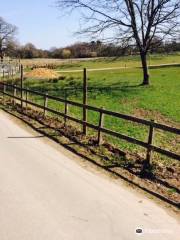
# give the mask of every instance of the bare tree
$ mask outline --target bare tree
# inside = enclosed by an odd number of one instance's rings
[[[11,24],[6,22],[1,16],[0,18],[0,54],[1,62],[3,62],[4,54],[5,51],[9,43],[10,42],[11,42],[17,30],[17,27]]]
[[[179,18],[180,14],[180,0],[57,0],[57,7],[64,11],[68,11],[70,14],[74,9],[80,12],[87,25],[80,31],[83,33],[88,33],[94,36],[100,35],[107,36],[108,40],[114,40],[118,42],[126,42],[129,44],[135,45],[138,47],[143,69],[143,85],[149,85],[149,75],[147,63],[147,54],[155,37],[162,40],[168,37],[171,37],[177,34],[180,22]]]

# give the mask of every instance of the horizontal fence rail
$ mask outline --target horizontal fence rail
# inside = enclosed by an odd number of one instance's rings
[[[39,108],[43,110],[45,116],[45,113],[50,112],[64,118],[65,123],[67,119],[75,122],[80,124],[84,127],[85,126],[98,131],[97,141],[100,145],[101,139],[101,133],[102,133],[119,138],[133,144],[138,145],[146,149],[147,149],[147,156],[146,160],[150,163],[151,159],[151,152],[155,152],[159,153],[176,160],[180,160],[180,155],[177,154],[170,151],[153,145],[153,130],[157,129],[176,134],[180,136],[180,129],[179,129],[151,121],[139,118],[132,116],[119,113],[88,105],[57,97],[53,96],[40,92],[5,83],[0,83],[0,91],[5,97],[5,95],[13,99],[21,102],[21,106],[23,106],[23,103]],[[149,132],[148,141],[146,142],[139,140],[111,130],[103,127],[103,119],[106,115],[133,122],[144,125],[149,127]],[[75,117],[68,115],[68,105],[70,105],[84,109],[93,111],[99,113],[100,117],[98,126],[86,121],[84,121]],[[65,110],[64,113],[53,109],[48,107],[48,99],[54,100],[61,103],[64,103]],[[39,96],[43,97],[44,101],[43,105],[30,101],[27,97],[29,93]],[[13,94],[7,93],[7,88],[13,89]],[[20,91],[22,97],[18,97],[16,93],[18,89],[19,93]],[[25,98],[24,100],[22,92],[25,93]]]

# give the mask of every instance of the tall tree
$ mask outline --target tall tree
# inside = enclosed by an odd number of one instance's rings
[[[20,45],[17,41],[13,40],[9,40],[6,45],[6,49],[5,47],[4,52],[7,56],[12,57],[16,57],[17,59],[18,55],[18,52],[20,48]]]
[[[38,51],[36,47],[31,43],[27,43],[23,48],[24,56],[24,58],[31,58],[29,59],[34,58],[38,57]]]
[[[0,18],[0,58],[2,63],[3,61],[4,55],[4,51],[5,51],[9,43],[10,42],[11,42],[14,36],[17,31],[17,27],[7,22],[1,17]]]
[[[128,44],[137,45],[141,59],[143,71],[143,85],[148,85],[150,82],[147,61],[147,54],[155,37],[159,39],[164,40],[168,36],[173,37],[177,34],[180,23],[180,0],[57,0],[57,7],[64,11],[68,10],[68,14],[72,12],[72,10],[76,10],[83,14],[82,16],[86,23],[86,27],[82,29],[81,33],[88,33],[98,36],[103,33],[108,36],[108,40],[128,42]]]

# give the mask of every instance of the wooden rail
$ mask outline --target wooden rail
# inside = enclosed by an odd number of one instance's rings
[[[156,152],[176,160],[180,160],[180,155],[177,154],[153,145],[154,132],[156,128],[157,129],[176,134],[180,136],[180,129],[175,128],[165,125],[151,121],[146,120],[132,116],[106,110],[102,108],[99,108],[85,104],[83,104],[65,99],[53,96],[48,95],[43,93],[9,84],[4,83],[0,83],[0,91],[5,99],[5,95],[13,99],[13,104],[17,100],[23,104],[24,103],[29,105],[34,106],[43,110],[44,115],[48,112],[55,114],[64,118],[65,125],[67,120],[67,119],[75,122],[81,124],[83,128],[84,133],[84,126],[96,130],[98,134],[97,137],[97,143],[101,145],[102,139],[102,133],[107,134],[118,138],[142,147],[147,149],[146,161],[147,165],[150,165],[152,160],[152,152]],[[147,142],[142,141],[125,135],[111,130],[103,127],[103,120],[106,115],[112,116],[121,119],[144,125],[149,127],[149,133]],[[90,110],[99,113],[99,124],[95,125],[84,120],[85,119],[84,111]],[[82,120],[72,116],[68,115],[68,106],[70,105],[75,106],[81,108],[83,112]],[[64,112],[60,112],[48,107],[48,99],[54,100],[58,102],[64,103]],[[36,96],[40,96],[44,98],[44,103],[43,105],[30,101],[27,97],[29,93],[36,95]],[[25,93],[26,98],[24,100],[22,92]],[[17,96],[17,91],[21,92],[20,93],[20,97]]]

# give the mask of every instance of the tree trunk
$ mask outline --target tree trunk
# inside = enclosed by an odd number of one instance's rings
[[[149,75],[147,61],[147,53],[145,52],[141,52],[140,57],[141,55],[141,60],[143,71],[143,80],[142,85],[149,85],[150,83],[149,79]]]
[[[3,61],[3,52],[1,48],[1,45],[0,48],[0,54],[1,64]]]

